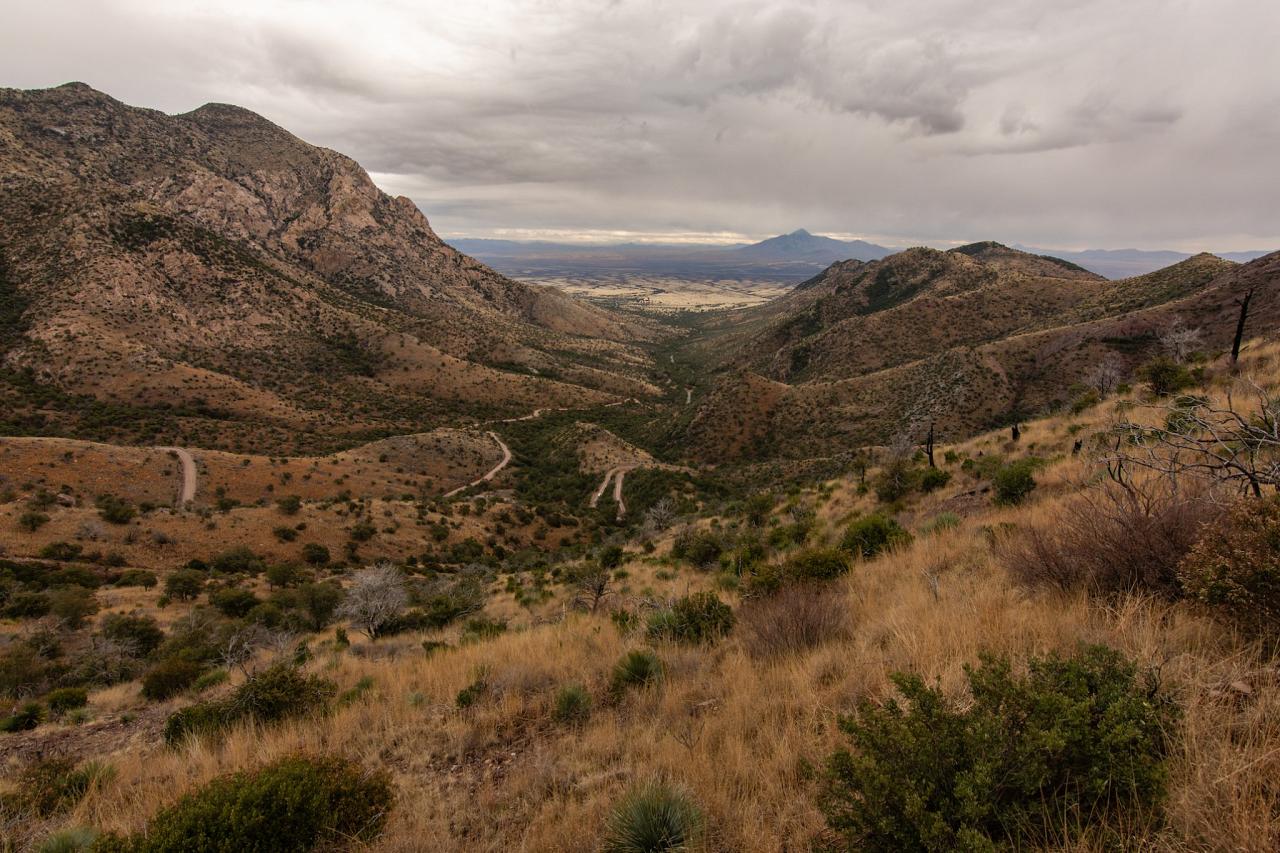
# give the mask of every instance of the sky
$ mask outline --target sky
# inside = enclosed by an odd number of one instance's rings
[[[213,100],[251,108],[306,140],[354,156],[385,191],[412,197],[441,235],[582,241],[756,239],[796,229],[898,245],[959,243],[982,239],[1067,249],[1139,247],[1221,251],[1280,248],[1280,2],[1269,0],[661,0],[373,0],[346,2],[285,0],[0,0],[0,86],[37,88],[79,79],[130,104],[181,113]]]

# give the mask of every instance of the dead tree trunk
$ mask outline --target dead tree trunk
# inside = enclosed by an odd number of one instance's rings
[[[1237,301],[1240,307],[1240,311],[1232,347],[1231,360],[1233,367],[1237,364],[1245,328],[1250,303],[1255,290],[1252,288],[1245,293],[1243,299]]]
[[[928,462],[930,468],[936,468],[934,452],[935,438],[935,423],[931,420],[929,425],[929,429],[926,440],[926,451]]]

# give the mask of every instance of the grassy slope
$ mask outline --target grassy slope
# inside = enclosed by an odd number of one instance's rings
[[[1090,478],[1087,463],[1065,455],[1074,436],[1070,425],[1099,426],[1110,416],[1110,403],[1079,416],[1028,424],[1019,450],[1057,459],[1038,475],[1041,484],[1028,506],[1002,509],[963,494],[974,486],[959,472],[948,489],[921,500],[905,518],[915,527],[942,509],[961,512],[963,525],[856,569],[837,585],[852,618],[852,636],[801,654],[773,660],[752,659],[738,634],[711,648],[658,647],[668,671],[665,686],[609,704],[605,688],[612,662],[643,639],[621,636],[607,618],[572,614],[560,621],[558,602],[547,605],[526,629],[427,658],[410,635],[342,655],[319,654],[316,666],[346,688],[369,676],[375,685],[364,698],[333,715],[272,730],[239,729],[222,743],[166,752],[153,737],[116,745],[117,780],[91,794],[64,823],[136,830],[158,806],[223,770],[254,764],[293,750],[340,751],[394,771],[400,796],[379,850],[563,850],[592,848],[612,803],[632,781],[659,774],[685,782],[708,814],[717,850],[804,849],[822,829],[811,768],[841,742],[834,723],[861,698],[886,696],[890,671],[914,669],[956,695],[964,685],[962,666],[989,649],[1015,658],[1087,642],[1106,642],[1159,672],[1185,710],[1173,756],[1168,827],[1152,842],[1155,849],[1271,850],[1280,842],[1280,820],[1273,781],[1280,766],[1280,690],[1275,677],[1277,662],[1188,608],[1135,597],[1107,607],[1081,594],[1064,598],[1028,594],[1014,587],[992,553],[983,525],[1051,523],[1061,501]],[[870,505],[847,480],[803,496],[819,504],[821,538],[834,539],[844,518]],[[582,730],[559,729],[549,718],[555,688],[570,681],[585,684],[596,699],[596,712]],[[479,705],[460,713],[453,698],[485,667],[491,692]],[[1280,345],[1255,349],[1249,369],[1274,381],[1280,378]],[[686,568],[656,592],[661,596],[712,585],[709,577]],[[989,434],[957,448],[972,454],[1004,450],[1005,434]],[[1238,703],[1215,696],[1214,688],[1236,681],[1252,684],[1253,695]],[[638,560],[627,567],[634,587],[650,584],[654,565]],[[94,697],[94,703],[131,705],[127,684]],[[519,613],[501,599],[490,606],[496,612]]]

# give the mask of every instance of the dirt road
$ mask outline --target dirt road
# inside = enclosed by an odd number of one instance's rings
[[[448,498],[466,489],[491,480],[509,464],[512,458],[511,450],[496,433],[492,431],[486,432],[499,446],[504,457],[494,468],[478,479],[445,493],[443,497]]]
[[[162,447],[158,449],[166,451],[175,456],[180,460],[182,467],[182,483],[177,504],[180,508],[193,501],[197,490],[197,469],[193,458],[189,451],[176,447]]]

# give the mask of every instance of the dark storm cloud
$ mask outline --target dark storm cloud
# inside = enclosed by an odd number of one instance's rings
[[[992,238],[1036,244],[1242,248],[1280,244],[1276,142],[1280,139],[1280,64],[1272,43],[1280,25],[1280,5],[1260,0],[985,0],[816,0],[786,4],[769,0],[615,0],[474,0],[470,2],[179,2],[13,3],[0,39],[0,85],[43,86],[79,78],[131,103],[182,112],[210,100],[242,103],[314,142],[352,154],[390,191],[412,196],[443,233],[488,235],[720,232],[761,235],[797,227],[904,242]]]

